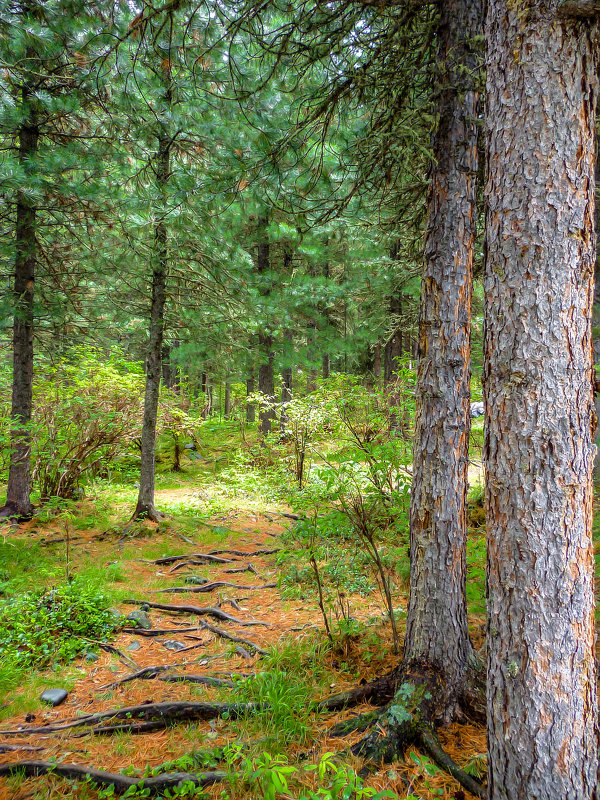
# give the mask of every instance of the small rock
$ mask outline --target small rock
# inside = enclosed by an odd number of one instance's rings
[[[84,658],[86,662],[93,663],[98,661],[99,660],[99,656],[97,653],[93,652],[89,652],[85,654]]]
[[[68,694],[66,690],[58,688],[45,690],[41,695],[40,699],[45,702],[53,706],[58,706],[67,698]]]
[[[140,649],[140,643],[136,641],[132,641],[127,647],[128,652],[129,651],[136,651]]]
[[[188,584],[199,585],[204,585],[208,583],[208,580],[199,576],[192,575],[185,577],[184,583]]]
[[[187,443],[184,445],[184,449],[192,451],[196,450],[196,447],[194,443],[193,442],[191,443]]]
[[[109,608],[108,610],[109,612],[116,622],[120,622],[123,618],[123,615],[120,610],[119,610],[115,608]]]
[[[484,402],[472,402],[470,405],[470,414],[471,418],[476,418],[484,415]]]
[[[32,713],[28,713],[25,717],[25,721],[26,723],[30,723],[34,722],[36,718],[34,714]]]
[[[151,621],[148,615],[145,610],[137,610],[131,612],[126,616],[126,620],[134,622],[136,626],[145,629],[151,629],[152,625]]]
[[[186,644],[175,640],[165,640],[162,644],[167,650],[174,651],[179,651],[183,649],[187,646]]]

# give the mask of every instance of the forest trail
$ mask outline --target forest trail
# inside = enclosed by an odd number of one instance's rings
[[[83,551],[107,567],[118,558],[130,598],[153,604],[184,605],[216,609],[234,617],[238,622],[152,608],[147,609],[153,627],[147,632],[131,629],[119,632],[111,642],[113,652],[101,650],[97,661],[76,660],[77,677],[65,703],[53,709],[40,702],[34,712],[5,717],[0,724],[3,731],[54,725],[89,714],[152,703],[235,701],[238,689],[167,680],[172,675],[229,681],[231,677],[255,674],[264,669],[261,651],[272,653],[302,640],[325,639],[322,617],[314,599],[285,599],[278,588],[280,535],[291,523],[279,512],[264,514],[233,512],[200,524],[196,538],[171,533],[168,540],[148,524],[145,537],[124,543],[115,532],[100,541],[96,531],[85,532],[73,541],[74,558]],[[135,734],[122,730],[106,736],[82,732],[79,727],[57,732],[22,735],[0,735],[0,751],[3,745],[40,749],[0,752],[0,764],[29,759],[74,763],[116,773],[125,768],[155,767],[194,751],[244,740],[244,723],[217,719],[168,725],[160,730]],[[383,659],[364,659],[365,644],[356,636],[318,656],[326,659],[332,677],[322,691],[326,695],[346,690],[389,671],[395,663],[389,651]],[[406,797],[406,780],[424,797],[466,798],[453,779],[441,773],[430,777],[417,755],[413,761],[409,755],[406,763],[373,775],[367,783],[375,788],[396,791],[399,797]],[[317,763],[323,753],[341,750],[361,737],[358,732],[340,741],[327,735],[334,723],[369,709],[366,705],[341,713],[313,715],[309,744],[292,743],[286,751],[290,760],[302,752]],[[26,780],[0,779],[0,800],[28,800],[44,785],[48,798],[78,797],[79,786],[64,779],[46,777]],[[463,763],[485,750],[485,730],[465,724],[442,731],[441,740],[456,760]],[[377,591],[353,604],[353,615],[362,621],[382,614],[382,604]],[[156,667],[154,678],[125,680],[134,673]],[[122,602],[119,610],[125,615],[141,606]],[[58,539],[54,533],[37,529],[35,538]],[[220,797],[222,785],[207,788],[208,797]],[[171,497],[193,494],[189,489],[168,490]],[[202,529],[211,534],[211,543],[202,545]],[[161,559],[162,544],[168,563],[150,563]],[[214,631],[219,631],[242,641],[227,640]],[[199,553],[223,560],[202,560]],[[55,674],[55,686],[61,686],[61,674]],[[173,587],[196,591],[168,592]],[[151,546],[153,558],[144,556]],[[309,672],[317,663],[304,666]],[[49,546],[59,548],[64,544],[58,542]],[[255,728],[248,736],[256,738]]]

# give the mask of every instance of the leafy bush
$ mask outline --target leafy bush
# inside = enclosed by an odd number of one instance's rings
[[[33,479],[38,485],[42,502],[52,497],[73,498],[85,473],[95,475],[106,471],[110,464],[127,450],[139,432],[141,420],[143,396],[143,376],[139,365],[128,363],[114,354],[107,357],[98,351],[91,349],[79,349],[73,359],[65,360],[38,372],[34,388],[32,436]]]
[[[96,589],[77,579],[71,583],[53,588],[23,593],[3,602],[1,606],[3,622],[0,632],[0,659],[19,668],[28,667],[42,668],[53,662],[68,662],[90,647],[89,639],[104,639],[114,631],[118,624],[115,614],[107,608],[108,599]]]

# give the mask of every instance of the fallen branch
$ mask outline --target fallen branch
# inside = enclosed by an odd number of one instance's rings
[[[226,613],[217,608],[211,607],[204,608],[190,605],[175,605],[154,603],[143,600],[129,599],[122,602],[132,605],[146,605],[151,608],[179,613],[194,614],[200,616],[212,616],[221,620],[233,622],[244,627],[253,626],[260,626],[269,627],[268,623],[254,620],[248,621],[244,621]]]
[[[54,762],[36,761],[22,761],[0,766],[0,776],[24,775],[26,777],[37,777],[47,774],[51,774],[72,779],[89,780],[101,786],[114,787],[116,793],[121,794],[134,787],[150,791],[150,796],[162,795],[166,789],[174,788],[185,782],[190,782],[200,788],[228,779],[228,773],[221,771],[198,773],[185,773],[181,772],[167,773],[153,777],[140,779],[115,773],[111,773],[76,764],[58,764]]]
[[[232,588],[242,590],[259,590],[278,587],[276,583],[266,584],[262,586],[240,585],[225,581],[216,581],[207,584],[196,586],[187,586],[169,587],[161,590],[157,590],[156,593],[204,593],[211,592],[219,588]]]

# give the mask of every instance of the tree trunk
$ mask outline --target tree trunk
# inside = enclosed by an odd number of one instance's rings
[[[264,397],[269,406],[264,406],[259,409],[259,429],[261,441],[270,433],[275,414],[273,337],[270,332],[270,325],[265,323],[258,336],[260,360],[258,378],[258,385],[259,391]],[[269,295],[271,290],[271,281],[268,274],[270,269],[270,251],[267,227],[268,223],[268,216],[259,218],[258,229],[259,239],[257,249],[257,271],[262,280],[261,293],[265,297]]]
[[[281,373],[282,384],[281,393],[281,400],[280,429],[282,431],[284,430],[287,422],[287,417],[285,409],[285,404],[289,402],[292,398],[293,382],[293,371],[291,366],[283,369]],[[291,331],[286,331],[284,336],[286,343],[291,351],[293,347],[293,335]]]
[[[224,403],[224,416],[227,420],[231,415],[232,408],[231,387],[231,382],[230,377],[228,372],[225,380]]]
[[[452,0],[442,5],[438,34],[438,62],[440,71],[439,122],[433,141],[434,154],[428,198],[428,218],[420,317],[421,352],[418,370],[416,426],[410,513],[410,590],[403,660],[399,673],[399,690],[375,729],[354,750],[375,762],[391,760],[417,736],[418,729],[454,719],[469,685],[473,663],[467,623],[466,588],[466,495],[470,421],[469,384],[471,276],[475,233],[476,205],[478,91],[473,86],[478,63],[470,41],[481,29],[481,4],[472,0]],[[406,712],[399,716],[398,705]],[[412,688],[407,697],[406,684]]]
[[[593,224],[597,26],[557,16],[557,0],[520,2],[489,0],[487,22],[487,196],[485,285],[486,317],[484,380],[487,421],[484,454],[486,470],[486,509],[488,540],[488,783],[490,800],[591,800],[597,784],[596,697],[592,529],[592,355],[591,318],[595,248]]]
[[[600,228],[600,202],[596,202],[594,217],[596,236],[596,255],[594,275],[594,293],[592,327],[593,333],[593,357],[595,367],[600,366],[600,252],[598,232]],[[597,448],[594,463],[594,485],[600,489],[600,392],[595,392],[595,404],[596,422],[594,434],[594,442]],[[600,151],[596,145],[595,180],[595,186],[600,185]],[[600,371],[595,371],[595,385],[600,378]]]
[[[254,394],[256,390],[255,381],[255,371],[253,366],[251,366],[249,375],[246,380],[246,386],[247,396],[250,396]],[[248,402],[246,404],[246,421],[251,424],[255,422],[256,418],[256,404]]]
[[[168,269],[168,236],[167,227],[164,217],[167,205],[166,196],[170,170],[170,151],[172,140],[167,125],[163,123],[158,138],[158,148],[156,158],[156,185],[161,201],[161,207],[157,209],[157,221],[155,225],[155,264],[153,270],[148,349],[146,360],[146,376],[143,423],[142,429],[140,485],[136,507],[132,519],[145,518],[158,522],[162,516],[154,505],[156,454],[156,432],[162,368],[164,323],[164,310],[166,302],[166,285]],[[165,96],[169,106],[171,101],[170,65],[162,70],[165,84]]]
[[[16,199],[15,261],[13,343],[13,372],[11,418],[11,450],[6,504],[0,510],[0,517],[14,517],[22,520],[31,517],[34,510],[30,500],[31,484],[31,437],[30,426],[32,415],[33,376],[34,292],[37,254],[36,221],[37,208],[26,192],[18,191]],[[39,131],[36,115],[28,89],[25,85],[22,90],[22,102],[28,113],[19,130],[19,160],[25,175],[30,175],[34,169],[33,164],[38,149]]]
[[[381,346],[381,343],[378,341],[375,345],[373,351],[373,374],[375,386],[380,389],[381,376],[382,374]]]
[[[466,595],[466,503],[470,422],[470,344],[472,271],[476,223],[477,133],[478,93],[473,84],[478,60],[471,41],[481,31],[482,7],[480,0],[454,0],[444,4],[439,29],[438,59],[446,67],[440,99],[440,120],[433,144],[434,158],[428,200],[428,215],[419,325],[419,357],[416,394],[416,421],[410,515],[411,561],[410,591],[404,657],[407,662],[426,662],[440,671],[446,689],[446,715],[451,718],[467,678],[472,652],[468,633]]]

